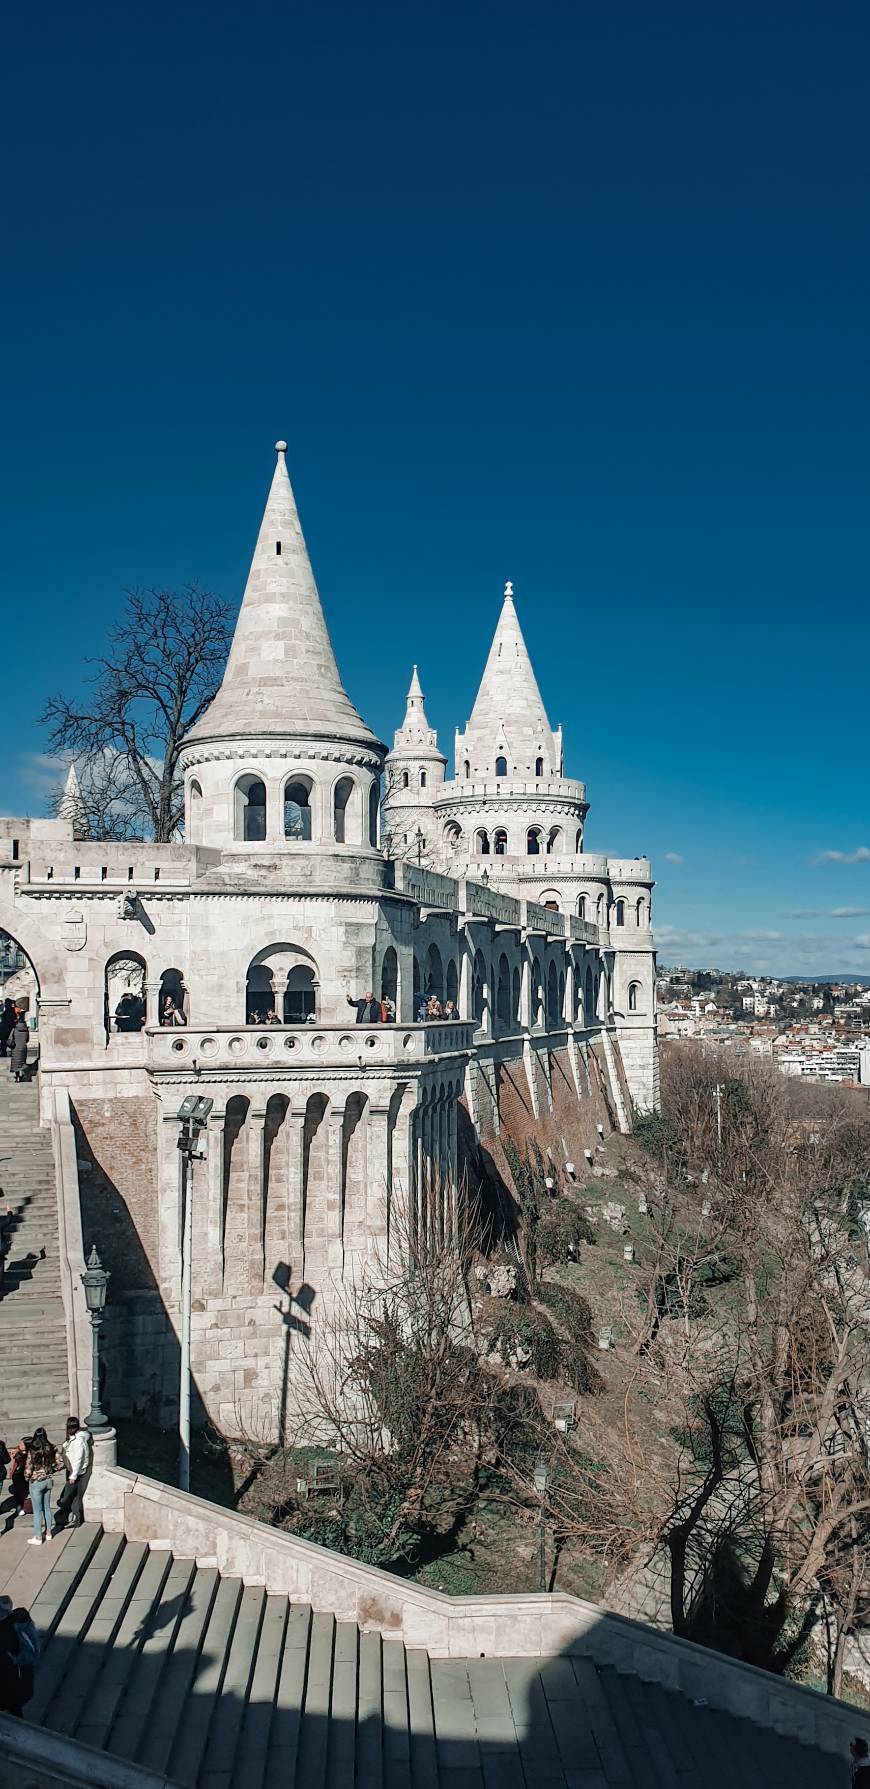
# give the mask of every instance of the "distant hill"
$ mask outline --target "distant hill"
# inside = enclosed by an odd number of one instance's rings
[[[836,974],[824,974],[781,976],[776,979],[786,983],[811,983],[820,985],[834,983],[856,985],[870,988],[870,975],[862,975],[849,971]]]

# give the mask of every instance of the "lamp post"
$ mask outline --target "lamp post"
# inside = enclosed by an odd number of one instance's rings
[[[80,1277],[84,1290],[86,1303],[92,1331],[92,1371],[91,1408],[86,1420],[86,1426],[92,1434],[108,1430],[111,1426],[101,1407],[100,1396],[100,1368],[99,1331],[103,1321],[108,1283],[110,1274],[102,1265],[96,1246],[93,1246],[84,1271]]]
[[[213,1106],[213,1100],[190,1094],[183,1101],[177,1115],[182,1128],[178,1140],[178,1148],[181,1154],[181,1184],[183,1213],[179,1411],[179,1487],[186,1492],[190,1490],[190,1359],[192,1280],[192,1219],[193,1161],[204,1159],[198,1147],[199,1139]]]
[[[415,841],[417,849],[417,861],[418,867],[421,867],[422,855],[422,848],[425,841],[421,828],[418,826],[415,835]]]
[[[539,1588],[541,1592],[547,1592],[546,1563],[545,1498],[549,1481],[549,1465],[546,1459],[540,1457],[534,1466],[534,1486],[539,1498]]]

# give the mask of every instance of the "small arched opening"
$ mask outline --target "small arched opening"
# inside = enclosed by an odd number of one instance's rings
[[[389,998],[398,1009],[398,963],[397,952],[393,946],[389,946],[385,952],[382,964],[380,995],[382,1001]]]
[[[310,778],[287,779],[284,788],[283,813],[285,839],[295,842],[309,842],[312,837],[312,814],[311,803],[312,783]]]
[[[455,822],[450,822],[445,826],[444,833],[444,838],[445,842],[450,849],[454,851],[458,849],[462,836],[462,828]]]
[[[577,900],[577,917],[581,919],[585,920],[586,916],[586,894],[581,894]]]
[[[507,832],[504,828],[500,828],[495,831],[493,839],[493,848],[496,855],[503,856],[507,854],[508,846],[508,836]]]
[[[637,900],[636,907],[636,923],[639,928],[644,928],[647,923],[647,910],[645,898],[641,897]]]
[[[259,778],[248,773],[237,780],[234,793],[235,815],[235,840],[246,842],[262,842],[266,839],[267,801],[265,783]]]
[[[191,844],[202,844],[202,819],[203,797],[201,785],[197,778],[192,778],[188,786],[188,809],[187,842]]]
[[[575,853],[582,853],[583,845],[583,834],[582,827],[577,830],[575,838]]]
[[[309,965],[297,964],[290,969],[283,998],[283,1022],[287,1025],[299,1025],[308,1023],[316,1018],[316,983],[313,969]]]
[[[591,1023],[595,1013],[595,993],[593,976],[591,966],[587,966],[585,974],[584,987],[584,1015],[586,1024]]]
[[[600,927],[603,923],[604,911],[604,897],[603,893],[599,893],[596,902],[596,922]]]
[[[423,1002],[422,989],[422,981],[419,961],[415,953],[413,960],[413,1016],[415,1021],[419,1021],[421,1016],[421,1006]]]
[[[458,993],[459,979],[457,966],[454,959],[450,958],[447,963],[446,974],[446,1000],[453,1003],[454,1009],[458,1010]]]
[[[353,778],[346,776],[339,779],[335,786],[333,794],[333,834],[336,844],[344,844],[348,842],[348,829],[351,816],[351,806],[355,790],[355,784]]]
[[[614,909],[614,922],[617,927],[624,927],[625,923],[626,907],[626,903],[624,899],[620,898],[615,902]]]
[[[549,966],[547,980],[547,1021],[548,1029],[554,1028],[558,1025],[559,1019],[558,992],[558,975],[555,963],[551,962]]]
[[[380,805],[380,786],[376,780],[371,786],[369,793],[368,812],[368,831],[369,843],[372,848],[377,848],[378,842],[378,829]]]
[[[544,762],[543,757],[538,756],[535,761],[535,778],[541,778],[544,773]]]
[[[441,1004],[444,998],[444,977],[442,960],[440,951],[437,945],[433,943],[428,948],[426,960],[426,978],[425,993],[427,999],[435,997]]]
[[[487,973],[486,964],[482,952],[477,950],[474,959],[472,996],[473,1016],[476,1024],[480,1026],[484,1023],[487,1001]]]
[[[463,777],[466,781],[470,780],[470,761],[465,758],[463,765]]]
[[[511,985],[510,968],[506,954],[502,953],[499,958],[496,992],[496,1017],[498,1028],[503,1031],[507,1031],[510,1027],[511,1021]]]
[[[420,770],[419,782],[420,788],[425,788],[427,785],[427,773],[425,769]]]
[[[187,988],[180,970],[173,967],[163,971],[161,975],[158,1002],[158,1023],[162,1026],[176,1026],[187,1025],[189,1018],[189,997]]]
[[[513,971],[512,980],[512,1020],[515,1025],[519,1022],[521,991],[521,976],[519,967],[515,967]]]
[[[508,773],[507,760],[504,755],[498,755],[495,761],[495,772],[496,778],[501,779],[506,778]]]
[[[563,835],[560,827],[552,827],[547,838],[546,850],[547,854],[557,854],[561,853]]]
[[[480,856],[486,856],[490,854],[490,839],[487,831],[481,829],[475,835],[475,855]]]
[[[401,788],[404,790],[409,788],[409,772],[406,770],[401,773],[400,784]]]
[[[540,964],[538,958],[534,957],[532,961],[531,980],[531,1023],[533,1028],[540,1028],[544,1018],[544,997],[543,984]]]
[[[629,983],[628,994],[628,1011],[633,1013],[639,1011],[640,984],[636,981]]]
[[[146,1023],[146,962],[138,953],[118,952],[109,958],[105,967],[104,1004],[106,1034],[139,1032]]]
[[[536,828],[531,828],[527,830],[526,843],[526,855],[535,856],[541,854],[541,847],[542,835],[540,829]]]

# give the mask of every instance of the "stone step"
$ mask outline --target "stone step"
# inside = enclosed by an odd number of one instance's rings
[[[31,1608],[45,1641],[28,1718],[149,1772],[171,1789],[433,1789],[587,1789],[647,1781],[676,1789],[722,1789],[736,1780],[749,1789],[785,1782],[799,1789],[835,1789],[840,1761],[587,1659],[566,1656],[547,1659],[438,1658],[265,1591],[262,1586],[219,1577],[218,1571],[86,1526],[69,1536]]]

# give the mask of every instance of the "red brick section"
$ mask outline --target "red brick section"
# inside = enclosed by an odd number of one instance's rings
[[[97,1238],[103,1260],[111,1264],[113,1296],[124,1292],[151,1289],[155,1286],[157,1255],[156,1117],[154,1100],[150,1096],[113,1101],[79,1100],[74,1110],[85,1250]]]

